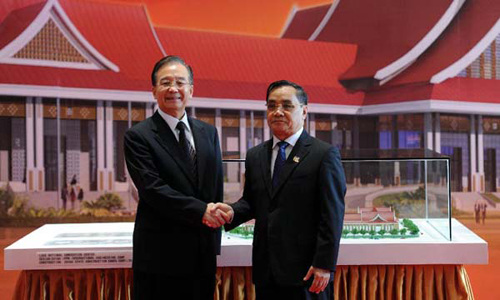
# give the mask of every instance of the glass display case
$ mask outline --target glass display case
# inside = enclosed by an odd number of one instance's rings
[[[429,151],[413,150],[414,151],[368,150],[362,151],[358,150],[356,153],[342,152],[342,161],[346,177],[347,189],[345,200],[345,212],[343,238],[348,239],[405,239],[416,238],[425,241],[445,240],[452,241],[451,215],[452,211],[450,192],[450,162],[448,158]],[[224,195],[224,201],[230,203],[237,201],[242,195],[244,180],[244,160],[231,159],[224,161],[225,182]],[[248,231],[248,225],[244,231]]]

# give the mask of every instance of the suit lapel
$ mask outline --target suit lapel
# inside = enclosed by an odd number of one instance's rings
[[[209,152],[211,148],[207,139],[207,135],[205,133],[205,129],[197,122],[191,118],[188,118],[195,145],[196,153],[197,166],[198,182],[198,188],[201,189],[203,185],[205,169],[207,162]],[[203,149],[203,152],[198,150]]]
[[[305,130],[304,130],[287,159],[283,168],[280,175],[277,188],[273,190],[272,197],[274,198],[286,182],[293,172],[296,167],[303,162],[304,158],[309,154],[310,148],[312,141],[310,137]]]
[[[272,196],[272,184],[270,167],[271,159],[272,143],[272,139],[266,141],[261,151],[260,152],[259,158],[261,166],[262,177],[264,181],[265,185],[270,197]]]
[[[173,133],[164,119],[156,111],[152,118],[154,124],[156,128],[152,129],[156,132],[155,138],[158,142],[166,151],[173,159],[185,175],[194,186],[194,179],[190,171],[189,172],[189,167],[186,163],[181,151],[179,144]]]

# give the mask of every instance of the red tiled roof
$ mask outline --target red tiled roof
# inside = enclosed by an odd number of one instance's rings
[[[359,222],[368,223],[393,223],[397,222],[395,215],[391,207],[370,207],[366,208],[358,208],[358,213],[346,213],[344,217],[344,222],[347,223],[361,223]]]
[[[22,65],[0,64],[0,82],[6,84],[35,85],[61,87],[102,89],[121,90],[144,91],[147,86],[150,91],[150,82],[147,77],[142,81],[130,78],[122,73],[117,73],[107,70],[82,70],[66,68],[40,67]]]
[[[163,56],[154,38],[145,9],[142,5],[122,4],[117,4],[83,1],[71,1],[65,0],[60,2],[75,25],[93,46],[102,54],[111,61],[119,66],[120,72],[125,73],[128,78],[139,80],[146,80],[147,84],[143,88],[149,91],[151,86],[149,78],[152,67],[156,61]]]
[[[373,78],[377,71],[398,59],[413,48],[429,31],[443,15],[453,0],[410,0],[402,2],[391,0],[368,1],[362,0],[350,0],[348,1],[340,1],[330,19],[316,39],[318,41],[349,43],[355,44],[359,46],[356,62],[346,73],[341,76],[341,80],[346,80],[366,78]],[[301,20],[292,21],[286,34],[292,36],[301,34],[292,32],[292,29],[299,30],[297,25]]]
[[[40,12],[44,5],[44,3],[36,3],[31,5],[14,10],[8,14],[4,7],[0,11],[0,50],[12,41],[22,33],[31,23]]]
[[[369,212],[392,212],[392,208],[390,207],[366,207],[364,208],[359,208],[359,212],[364,212],[362,213]]]
[[[500,15],[500,2],[491,0],[467,1],[457,18],[434,44],[412,66],[381,88],[364,93],[350,93],[337,81],[341,79],[372,78],[374,72],[412,48],[438,19],[452,0],[407,0],[404,4],[390,0],[370,1],[350,0],[341,1],[317,41],[310,42],[294,39],[278,39],[160,28],[156,29],[160,41],[167,54],[179,54],[195,68],[195,96],[234,99],[264,99],[266,86],[273,80],[288,79],[297,82],[305,87],[313,103],[355,105],[367,105],[433,99],[493,103],[500,103],[500,88],[496,80],[453,78],[436,85],[427,83],[432,76],[465,55],[486,33]],[[144,6],[132,4],[93,2],[78,0],[59,0],[61,6],[82,36],[102,55],[119,68],[118,72],[107,70],[88,70],[6,64],[0,63],[0,83],[5,84],[104,89],[128,91],[150,91],[150,71],[154,63],[163,55],[155,39]],[[37,17],[46,1],[34,0],[2,0],[0,4],[0,50],[15,38]],[[302,21],[315,19],[318,24],[331,5],[326,5],[299,11],[285,33],[286,37],[305,38],[313,27],[299,27]],[[359,44],[359,53],[354,45],[345,43]]]
[[[361,214],[355,213],[346,213],[344,216],[344,223],[352,223],[357,222],[355,223],[361,222]]]
[[[197,97],[237,99],[263,100],[268,86],[271,81],[265,82],[256,82],[234,81],[202,79],[196,78],[196,68],[195,70],[195,82],[194,95]],[[343,90],[331,87],[312,85],[303,85],[310,99],[309,103],[328,104],[355,105],[361,105],[363,101],[364,96],[362,92],[354,93],[348,93]],[[296,82],[300,84],[301,81]],[[288,77],[283,77],[283,79]]]
[[[195,95],[201,97],[233,98],[242,99],[263,99],[265,95],[265,89],[270,82],[282,79],[292,80],[304,86],[310,95],[311,101],[318,103],[360,103],[362,97],[361,93],[349,94],[338,82],[338,76],[342,73],[353,63],[356,49],[354,45],[276,39],[257,37],[251,37],[205,32],[157,28],[158,37],[167,54],[179,54],[193,67],[196,81]]]
[[[433,76],[457,61],[467,54],[486,34],[500,18],[500,1],[492,0],[475,0],[473,1],[466,1],[456,18],[448,27],[439,38],[417,61],[395,78],[386,84],[390,86],[398,85],[417,82],[429,82]],[[463,69],[468,65],[464,65]]]
[[[151,85],[149,78],[152,65],[163,56],[155,40],[144,7],[140,5],[131,5],[115,4],[74,0],[75,1],[61,0],[59,2],[70,19],[81,34],[97,51],[119,68],[119,72],[104,70],[82,70],[78,69],[0,64],[0,82],[10,84],[59,86],[66,87],[127,90],[140,91],[150,91]],[[31,10],[18,10],[21,20],[28,19],[28,15],[32,16]]]
[[[414,48],[435,25],[450,5],[451,0],[415,0],[400,2],[390,0],[374,1],[352,0],[350,1],[341,1],[334,15],[317,39],[321,41],[331,40],[336,41],[346,41],[359,45],[359,50],[355,65],[341,76],[341,80],[359,79],[374,76],[378,70],[390,64]]]
[[[322,5],[314,7],[298,10],[293,17],[292,21],[282,36],[282,38],[298,39],[307,40],[312,34],[316,29],[325,15],[329,9],[331,5]]]
[[[361,213],[363,222],[370,223],[379,223],[396,222],[396,220],[393,212],[367,212],[362,214]],[[384,219],[382,220],[378,219],[380,218]]]
[[[461,101],[483,103],[500,103],[500,86],[497,80],[492,80],[469,78],[464,78],[456,77],[439,84],[419,83],[402,85],[381,89],[374,91],[367,92],[364,100],[363,105],[368,105],[394,103],[399,103],[418,100],[438,100]]]
[[[34,4],[43,3],[44,3],[48,0],[4,0],[0,1],[0,23],[2,23],[7,16],[12,12],[19,9],[25,8]]]

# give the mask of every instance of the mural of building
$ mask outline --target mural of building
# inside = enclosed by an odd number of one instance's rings
[[[127,191],[129,186],[122,145],[124,131],[153,114],[156,105],[151,93],[150,71],[155,61],[167,54],[179,54],[193,66],[195,78],[194,98],[189,107],[189,114],[217,126],[224,158],[244,158],[247,149],[269,138],[270,133],[265,120],[265,89],[271,81],[285,78],[301,83],[310,95],[309,115],[305,127],[311,134],[346,151],[369,149],[428,149],[451,156],[452,191],[496,191],[500,186],[500,175],[495,171],[500,165],[500,87],[500,2],[484,0],[409,0],[402,4],[393,0],[382,0],[371,3],[362,0],[336,1],[332,4],[292,10],[279,39],[156,27],[150,23],[146,8],[140,5],[73,0],[4,0],[0,13],[0,183],[10,182],[18,190],[33,192],[57,191],[75,175],[85,191]],[[418,181],[421,170],[399,169],[388,180],[362,173],[347,173],[349,184],[397,184]],[[224,167],[228,181],[240,181],[242,173],[238,165]]]
[[[366,208],[358,208],[357,213],[346,213],[344,216],[344,229],[352,231],[353,229],[369,231],[373,230],[377,232],[381,230],[384,230],[388,232],[394,229],[399,229],[399,224],[394,212],[391,207],[368,207]]]

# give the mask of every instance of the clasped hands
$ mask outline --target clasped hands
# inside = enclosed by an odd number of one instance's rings
[[[224,203],[209,203],[204,214],[202,219],[202,223],[207,226],[213,228],[217,228],[223,225],[232,221],[234,214],[233,209],[228,205]]]

